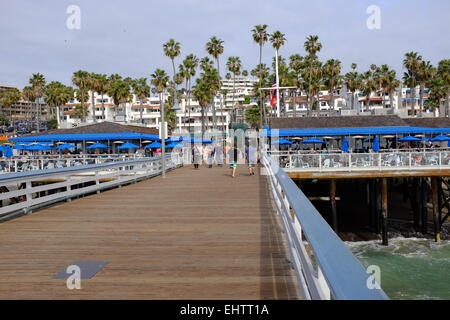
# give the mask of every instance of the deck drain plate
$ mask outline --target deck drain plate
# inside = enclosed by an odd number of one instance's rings
[[[75,265],[79,267],[81,275],[80,279],[89,279],[96,275],[96,274],[104,268],[108,263],[109,262],[103,261],[77,261],[70,265]],[[66,271],[69,266],[67,266],[67,267],[57,274],[53,276],[53,279],[66,279],[73,273],[67,273]]]

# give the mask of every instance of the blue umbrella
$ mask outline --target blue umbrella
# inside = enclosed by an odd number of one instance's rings
[[[159,148],[163,145],[159,142],[156,141],[152,143],[145,146],[145,148]]]
[[[341,150],[344,152],[348,152],[349,150],[349,144],[347,138],[344,138],[342,144]]]
[[[378,137],[374,137],[376,138],[374,139],[372,148],[375,152],[380,150],[379,142]]]
[[[89,149],[104,148],[108,148],[108,146],[104,144],[100,143],[95,143],[86,148]]]
[[[173,142],[165,146],[167,148],[179,148],[183,147],[183,143],[181,142]]]
[[[76,146],[72,144],[70,144],[64,143],[66,144],[62,144],[55,148],[59,150],[68,149],[76,148]]]
[[[408,136],[398,139],[398,141],[403,141],[401,142],[408,141],[420,141],[422,140],[416,137],[411,136]]]
[[[284,139],[281,139],[277,140],[271,143],[274,144],[278,144],[282,145],[286,144],[291,145],[294,143],[292,142]]]
[[[436,137],[435,137],[429,140],[434,141],[450,141],[450,137],[441,135]]]
[[[129,149],[138,148],[140,147],[136,145],[129,142],[123,144],[119,147],[117,148],[119,149]]]
[[[4,149],[5,147],[4,156],[7,157],[12,157],[13,155],[12,148],[9,146],[5,146]]]
[[[310,138],[312,139],[308,139],[301,142],[303,143],[325,143],[325,141],[315,138]]]

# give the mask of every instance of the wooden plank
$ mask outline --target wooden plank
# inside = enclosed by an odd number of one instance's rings
[[[294,299],[299,298],[295,275],[288,262],[288,254],[277,216],[274,214],[264,175],[247,176],[247,168],[238,166],[237,178],[231,179],[227,168],[218,168],[194,170],[190,167],[178,169],[168,173],[165,179],[158,177],[121,188],[64,203],[0,224],[0,241],[2,245],[0,271],[0,299]],[[81,290],[67,290],[65,280],[51,278],[74,261],[108,261],[108,265],[92,279],[81,280]]]

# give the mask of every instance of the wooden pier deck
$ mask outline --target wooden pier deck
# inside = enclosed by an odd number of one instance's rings
[[[168,173],[166,179],[158,177],[135,184],[53,206],[0,224],[0,299],[296,299],[300,297],[293,272],[288,261],[288,256],[278,217],[274,214],[266,181],[262,175],[248,176],[245,166],[238,166],[238,177],[231,179],[227,167],[195,170],[191,167],[185,167]],[[54,275],[77,261],[108,261],[107,265],[92,278],[81,280],[81,290],[68,290],[64,279],[53,279]]]

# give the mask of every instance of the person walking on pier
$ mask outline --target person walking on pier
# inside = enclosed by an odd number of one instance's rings
[[[247,146],[245,152],[246,150],[246,158],[248,166],[249,174],[250,176],[255,174],[254,169],[255,165],[257,162],[257,151],[255,147],[251,146]]]
[[[195,145],[192,150],[192,154],[193,158],[194,166],[195,169],[199,169],[199,166],[201,162],[202,156],[202,154],[200,150],[199,146]]]
[[[214,153],[216,164],[220,167],[222,166],[224,162],[223,155],[223,147],[221,146],[215,146],[214,149]]]
[[[239,152],[236,145],[235,145],[229,149],[228,154],[229,161],[230,165],[231,173],[231,177],[233,178],[235,177],[238,160],[238,156]]]

